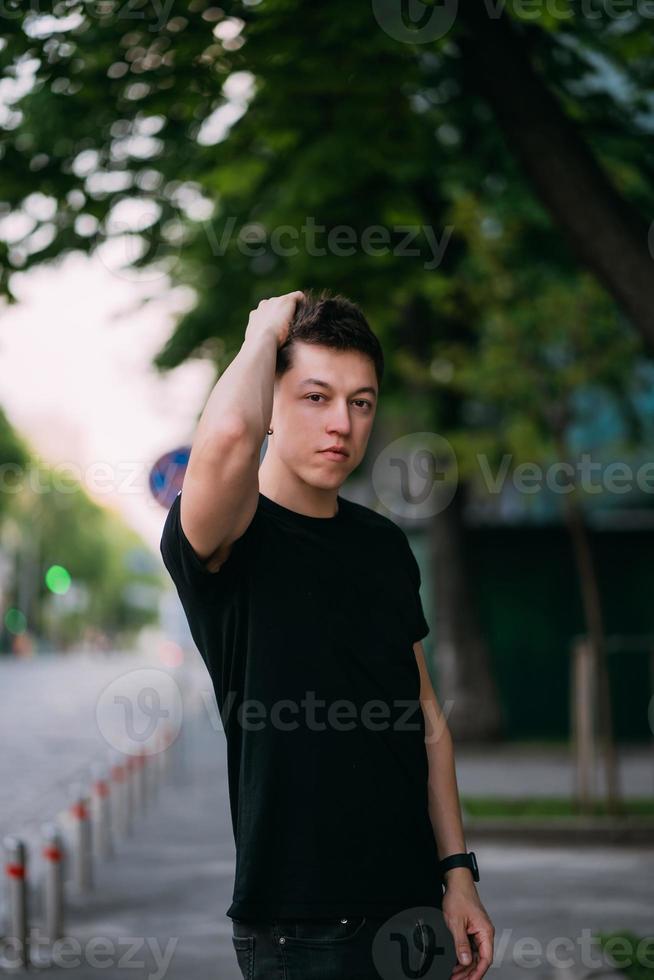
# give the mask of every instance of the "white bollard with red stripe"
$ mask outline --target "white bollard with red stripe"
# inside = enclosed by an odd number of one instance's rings
[[[73,864],[73,882],[78,892],[83,893],[90,891],[93,887],[92,850],[91,845],[91,827],[89,801],[81,783],[75,783],[72,787],[72,801],[69,812],[73,820],[73,846],[72,850]]]
[[[51,944],[63,937],[64,919],[63,867],[64,853],[61,834],[55,823],[47,822],[42,827],[42,855],[44,863],[43,888],[43,904],[46,940]]]
[[[158,750],[159,742],[157,733],[150,742],[147,759],[146,773],[147,777],[146,781],[148,798],[149,801],[154,802],[158,797],[160,777],[160,768],[158,754]]]
[[[133,831],[133,827],[136,808],[136,796],[137,792],[136,781],[136,764],[134,758],[128,749],[124,755],[124,762],[126,774],[125,786],[126,816],[126,833],[131,835]]]
[[[112,826],[115,838],[129,834],[127,802],[127,772],[125,762],[120,752],[113,752],[110,770],[111,780],[111,816]]]
[[[28,940],[26,877],[26,848],[24,842],[15,836],[11,835],[4,838],[5,860],[5,869],[8,898],[8,911],[7,934],[4,938],[3,951],[6,963],[8,952],[11,956],[10,967],[27,967],[29,959]]]
[[[141,795],[141,813],[146,813],[148,808],[149,799],[148,788],[148,755],[145,750],[145,746],[142,745],[138,754],[139,766],[138,770],[139,776],[139,791]]]
[[[92,836],[95,856],[101,859],[105,859],[113,856],[113,846],[110,823],[110,784],[106,767],[103,763],[95,763],[92,768],[93,781],[91,798]]]
[[[160,784],[165,780],[168,768],[169,759],[168,756],[168,725],[162,725],[157,732],[158,741],[157,752],[157,766],[159,773],[159,780]]]
[[[143,748],[141,747],[133,753],[136,794],[136,805],[139,813],[144,813],[147,807],[145,778],[145,766],[146,762]]]

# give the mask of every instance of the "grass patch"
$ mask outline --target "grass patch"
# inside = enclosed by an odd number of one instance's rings
[[[601,946],[616,964],[616,968],[630,980],[654,980],[654,936],[640,937],[628,930],[609,933],[599,932],[597,937]]]
[[[531,818],[568,817],[579,816],[574,801],[566,797],[526,797],[522,798],[461,796],[461,803],[469,816],[488,818]],[[654,798],[650,797],[623,800],[622,811],[625,816],[654,816]],[[604,801],[598,801],[589,808],[588,814],[594,816],[608,816],[608,811]]]

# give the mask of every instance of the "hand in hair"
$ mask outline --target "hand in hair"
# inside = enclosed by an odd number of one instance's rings
[[[294,315],[297,301],[304,297],[304,292],[297,290],[283,295],[261,300],[256,309],[250,313],[248,323],[245,334],[246,338],[250,335],[264,331],[272,331],[277,339],[278,346],[282,345],[287,338],[289,327]]]

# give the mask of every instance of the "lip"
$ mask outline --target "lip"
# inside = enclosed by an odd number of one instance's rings
[[[340,452],[329,449],[320,451],[321,454],[332,460],[337,461],[343,461],[348,458],[345,451]]]

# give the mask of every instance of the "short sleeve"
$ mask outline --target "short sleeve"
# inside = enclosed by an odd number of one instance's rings
[[[216,587],[221,586],[233,578],[239,564],[244,545],[243,538],[237,540],[232,547],[229,557],[218,571],[210,571],[203,560],[195,551],[185,534],[181,523],[180,504],[182,491],[179,491],[170,508],[164,523],[160,543],[160,550],[164,564],[180,594],[202,592],[209,586]]]
[[[421,580],[420,568],[411,548],[407,535],[402,531],[404,541],[407,564],[412,584],[412,606],[411,610],[412,634],[414,643],[423,638],[431,631],[425,616],[420,594]]]

